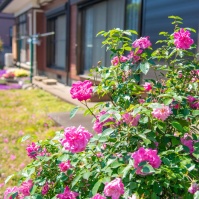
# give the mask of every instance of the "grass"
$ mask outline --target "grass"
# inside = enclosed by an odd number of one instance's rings
[[[25,150],[27,145],[32,141],[48,138],[53,136],[57,130],[61,130],[61,127],[59,127],[48,117],[48,113],[55,112],[65,112],[70,111],[73,107],[72,105],[62,101],[59,99],[39,89],[33,90],[12,90],[0,91],[0,152],[0,198],[3,198],[3,193],[6,187],[16,185],[16,178],[12,178],[7,184],[3,186],[5,179],[10,175],[17,172],[22,169],[31,161],[27,155]],[[28,140],[25,142],[21,142],[19,141],[21,137],[28,134],[32,134],[35,140]]]

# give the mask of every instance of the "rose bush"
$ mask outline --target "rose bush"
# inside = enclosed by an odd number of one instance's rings
[[[39,198],[80,199],[103,199],[107,198],[117,199],[122,198],[129,199],[146,198],[159,199],[182,198],[186,199],[199,198],[199,133],[198,129],[199,105],[198,85],[199,79],[199,63],[194,50],[197,46],[193,44],[190,31],[196,32],[190,28],[180,28],[182,18],[175,16],[171,16],[175,25],[173,34],[161,31],[160,35],[165,36],[163,40],[157,41],[163,46],[153,51],[149,36],[143,37],[132,42],[131,35],[137,33],[132,30],[126,30],[114,29],[107,32],[103,31],[98,34],[106,38],[103,43],[111,53],[112,62],[110,67],[99,65],[91,70],[91,74],[100,75],[101,81],[97,87],[88,80],[84,82],[78,82],[72,85],[71,92],[72,97],[82,102],[88,109],[85,114],[91,113],[94,118],[93,135],[82,127],[67,127],[64,131],[56,132],[56,136],[52,139],[36,142],[27,147],[27,154],[34,160],[20,174],[21,178],[18,186],[6,190],[4,198],[24,198],[23,193],[28,198],[41,199]],[[90,99],[94,92],[102,96],[107,94],[111,101],[97,104],[92,108],[88,108],[86,100]],[[155,75],[156,79],[140,79],[148,73],[150,68]],[[75,108],[71,113],[72,118],[79,109]]]

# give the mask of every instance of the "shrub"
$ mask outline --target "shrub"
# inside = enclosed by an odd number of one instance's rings
[[[199,65],[197,57],[193,51],[196,47],[191,38],[190,31],[195,32],[192,28],[179,28],[182,18],[175,16],[170,16],[174,21],[174,33],[161,32],[165,39],[158,41],[163,46],[153,51],[149,37],[143,37],[131,42],[131,35],[137,33],[132,30],[126,30],[114,29],[107,32],[103,31],[98,34],[106,38],[103,43],[111,53],[112,60],[110,67],[101,66],[99,62],[97,67],[90,72],[101,76],[101,81],[98,86],[91,87],[90,81],[76,83],[72,86],[71,93],[73,97],[79,99],[89,110],[85,112],[94,115],[94,128],[96,132],[93,136],[82,127],[68,127],[63,131],[57,132],[55,137],[50,140],[38,141],[27,148],[28,154],[34,160],[21,173],[21,180],[18,186],[8,190],[4,193],[12,192],[13,198],[23,197],[23,186],[28,185],[27,193],[32,196],[27,198],[68,198],[72,199],[79,198],[85,199],[90,198],[100,199],[109,198],[115,199],[124,198],[128,199],[137,198],[143,199],[174,198],[199,198],[199,181],[198,177],[199,169],[199,142],[198,127],[199,106],[198,87]],[[95,92],[102,96],[106,94],[110,97],[110,102],[100,103],[92,108],[88,108],[86,100]],[[140,77],[148,73],[149,69],[153,71],[157,79],[146,79],[142,83]],[[71,112],[71,118],[75,115],[77,108]]]

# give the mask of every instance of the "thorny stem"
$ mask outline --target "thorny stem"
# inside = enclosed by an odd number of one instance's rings
[[[81,102],[84,106],[85,105],[92,115],[97,119],[96,115],[94,114],[87,104],[86,100],[85,103],[85,104]]]

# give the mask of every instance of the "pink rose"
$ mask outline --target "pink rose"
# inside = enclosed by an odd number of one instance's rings
[[[140,59],[140,54],[141,54],[143,50],[139,49],[139,50],[135,52],[131,51],[130,52],[128,56],[128,59],[132,60],[132,62],[133,64],[139,61]]]
[[[13,193],[14,194],[16,192],[18,192],[18,187],[14,186],[16,187],[10,187],[5,190],[4,195],[4,199],[8,199],[12,199],[12,196],[11,196],[8,198],[9,194]]]
[[[193,182],[189,188],[188,191],[189,192],[192,194],[195,194],[195,192],[199,191],[199,185],[197,183]]]
[[[137,126],[140,118],[140,114],[137,114],[137,115],[133,117],[130,113],[126,113],[122,115],[123,121],[127,124],[133,126]]]
[[[190,154],[191,154],[194,152],[194,148],[193,144],[194,146],[194,141],[190,138],[188,134],[184,134],[184,137],[180,139],[182,144],[185,146],[187,146],[189,149]]]
[[[152,112],[153,117],[163,121],[167,119],[172,113],[172,112],[169,106],[164,105],[163,104],[161,108],[154,108]]]
[[[148,48],[152,45],[150,41],[148,36],[146,37],[142,37],[138,39],[135,40],[132,44],[133,47],[135,48],[139,48],[144,49]]]
[[[61,162],[59,165],[59,167],[62,172],[66,172],[69,168],[71,168],[70,160],[65,161],[67,162]]]
[[[145,82],[145,84],[143,86],[146,92],[148,92],[152,90],[152,86],[151,83]]]
[[[38,154],[40,148],[41,147],[37,146],[33,141],[31,145],[27,145],[29,146],[26,148],[27,153],[30,158],[36,159],[36,157]]]
[[[125,194],[124,193],[124,185],[121,180],[120,178],[117,178],[112,181],[108,183],[106,183],[104,190],[105,197],[106,196],[112,197],[112,199],[119,199],[121,195]]]
[[[47,182],[42,188],[42,195],[46,195],[47,194],[49,190],[49,186]]]
[[[145,102],[145,99],[138,99],[138,101],[141,105],[142,104]]]
[[[103,196],[98,193],[96,195],[91,198],[92,199],[105,199],[107,198]]]
[[[133,153],[131,157],[134,159],[134,168],[136,168],[136,174],[145,175],[147,174],[145,173],[144,173],[140,170],[142,170],[142,166],[140,166],[138,165],[142,162],[146,162],[145,161],[149,164],[154,168],[159,168],[161,163],[160,157],[157,154],[157,150],[147,149],[145,149],[142,147],[137,150],[137,151]]]
[[[92,82],[88,80],[86,80],[82,82],[81,81],[77,81],[77,82],[72,84],[72,89],[71,87],[70,93],[73,99],[78,99],[80,101],[86,100],[90,99],[93,93],[92,84]]]
[[[22,197],[29,196],[30,196],[30,192],[33,186],[33,181],[32,180],[28,180],[28,181],[23,182],[19,188],[19,196],[21,197],[24,196]]]
[[[114,59],[111,60],[111,64],[114,66],[117,66],[119,63],[119,58],[120,57],[116,56],[112,58]]]
[[[64,129],[64,136],[65,136],[61,141],[62,146],[67,150],[71,151],[73,153],[77,153],[85,150],[86,147],[88,142],[90,141],[90,139],[93,135],[86,130],[85,129],[84,127],[80,126],[77,128],[73,126],[72,127],[68,127]]]
[[[174,33],[174,46],[175,44],[176,48],[183,49],[189,49],[190,47],[194,42],[194,40],[190,38],[190,31],[186,30],[186,32],[182,27],[179,31]]]
[[[60,199],[76,199],[76,198],[79,194],[70,190],[68,186],[67,185],[63,193],[57,195],[56,197]]]
[[[97,118],[94,123],[93,128],[98,134],[102,133],[103,129],[103,127],[106,123],[115,121],[114,118],[111,117],[102,122],[100,122],[100,117],[106,114],[108,112],[104,111],[101,111],[97,117]]]
[[[120,59],[121,64],[122,63],[128,61],[128,58],[125,56],[121,56]]]

